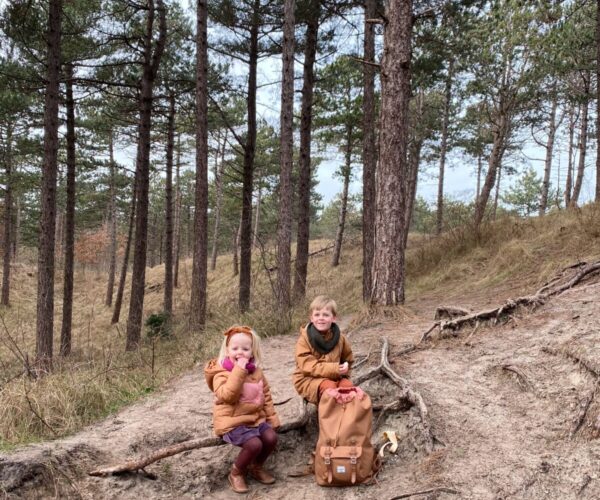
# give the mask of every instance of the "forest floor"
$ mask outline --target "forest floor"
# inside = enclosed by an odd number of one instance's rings
[[[211,394],[206,386],[201,367],[175,380],[164,390],[71,437],[25,447],[0,455],[0,497],[12,498],[159,499],[190,498],[314,499],[391,498],[404,494],[438,488],[436,492],[414,497],[434,499],[600,499],[599,442],[600,397],[592,400],[581,428],[571,436],[581,403],[596,393],[600,363],[598,315],[600,308],[600,281],[595,278],[554,298],[533,312],[522,311],[506,324],[479,328],[466,343],[473,329],[467,328],[457,337],[430,339],[408,354],[397,354],[406,343],[417,343],[423,332],[429,328],[437,305],[456,305],[477,310],[501,304],[504,300],[532,292],[515,283],[462,293],[427,294],[406,303],[403,318],[379,318],[351,330],[350,337],[356,355],[369,355],[368,362],[359,368],[359,373],[379,363],[379,340],[386,336],[390,343],[390,361],[395,370],[421,393],[428,408],[432,431],[438,443],[435,451],[427,456],[411,433],[406,414],[391,414],[374,433],[375,440],[384,428],[394,428],[402,439],[397,455],[387,455],[376,485],[351,488],[323,488],[316,485],[313,477],[289,478],[288,473],[304,464],[317,438],[313,421],[307,429],[281,434],[279,449],[268,463],[278,480],[274,486],[264,486],[250,480],[251,493],[240,496],[228,491],[226,475],[237,450],[228,445],[189,451],[162,460],[147,467],[158,479],[136,474],[100,478],[87,476],[87,472],[183,440],[211,435]],[[264,340],[266,373],[277,407],[283,422],[294,419],[302,407],[290,380],[296,333]],[[583,362],[575,362],[570,355],[580,356]]]

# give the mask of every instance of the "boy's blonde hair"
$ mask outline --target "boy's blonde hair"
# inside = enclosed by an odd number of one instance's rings
[[[250,327],[246,326],[234,325],[223,333],[224,337],[217,360],[220,364],[227,356],[227,348],[230,337],[238,333],[243,333],[251,336],[252,340],[252,356],[254,359],[254,363],[257,367],[262,365],[262,353],[260,343],[260,338],[254,330]]]
[[[337,306],[336,302],[332,299],[323,295],[321,295],[314,298],[309,307],[309,314],[312,314],[313,311],[319,309],[323,309],[325,308],[330,309],[333,315],[337,317]]]

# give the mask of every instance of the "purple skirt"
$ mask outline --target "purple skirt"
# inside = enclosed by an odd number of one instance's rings
[[[272,429],[271,425],[266,422],[261,422],[258,427],[239,426],[230,431],[222,436],[222,439],[228,443],[237,446],[242,446],[244,443],[253,438],[258,437],[267,430]]]

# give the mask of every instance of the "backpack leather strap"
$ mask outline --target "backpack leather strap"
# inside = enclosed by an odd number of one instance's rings
[[[333,473],[331,461],[331,457],[332,453],[331,451],[331,447],[328,441],[328,445],[325,449],[324,456],[324,462],[326,466],[327,470],[327,482],[331,484],[332,482],[333,477]]]
[[[351,477],[351,483],[354,484],[356,483],[357,463],[357,453],[356,444],[354,440],[352,442],[352,446],[350,452],[350,456],[351,472],[352,470]]]

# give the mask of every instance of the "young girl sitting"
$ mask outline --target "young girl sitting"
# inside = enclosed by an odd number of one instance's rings
[[[215,395],[213,410],[213,420],[214,432],[226,442],[242,448],[232,467],[228,478],[232,491],[239,493],[247,493],[246,473],[263,484],[272,484],[276,479],[264,469],[263,465],[277,444],[277,433],[273,430],[281,425],[274,408],[269,386],[260,367],[261,363],[260,338],[249,326],[233,326],[224,333],[224,339],[218,359],[209,361],[205,368],[205,376],[208,386]]]

